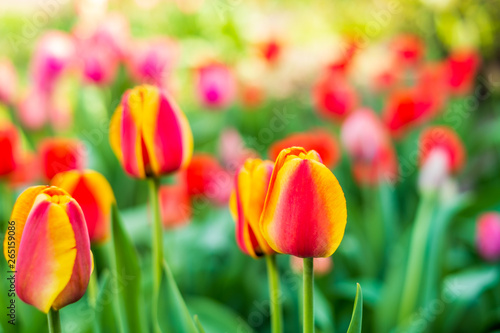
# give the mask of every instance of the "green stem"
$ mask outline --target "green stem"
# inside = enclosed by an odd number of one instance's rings
[[[422,274],[423,268],[425,264],[425,257],[429,232],[433,215],[435,203],[435,197],[434,193],[425,193],[420,202],[412,230],[407,262],[404,286],[402,294],[399,321],[401,325],[411,314],[415,309],[417,305],[421,288]]]
[[[89,303],[92,308],[95,308],[96,304],[98,290],[97,275],[96,270],[95,268],[90,277],[90,278],[88,286],[88,295]]]
[[[160,288],[162,264],[163,260],[163,237],[161,219],[158,194],[160,181],[156,178],[151,178],[149,182],[151,206],[152,207],[154,219],[152,229],[153,257],[152,264],[153,284],[152,307],[152,312],[154,331],[157,332],[161,332],[158,322],[158,297]]]
[[[313,286],[314,282],[313,277],[313,258],[304,258],[303,261],[303,299],[303,323],[304,327],[303,332],[306,333],[314,333],[314,320],[313,297]]]
[[[50,333],[61,333],[61,326],[59,314],[59,311],[51,308],[48,314],[47,314],[49,330]]]
[[[276,262],[276,255],[265,255],[266,259],[268,274],[269,285],[269,289],[271,305],[271,311],[272,333],[280,333],[283,331],[282,326],[282,315],[280,297],[280,293],[279,274]]]

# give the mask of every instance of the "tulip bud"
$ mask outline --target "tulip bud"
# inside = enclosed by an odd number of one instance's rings
[[[79,170],[83,169],[85,163],[84,154],[84,148],[83,143],[76,139],[54,138],[50,138],[42,141],[39,146],[39,154],[41,162],[42,172],[46,180],[50,181],[58,173],[71,170]]]
[[[324,164],[330,168],[333,168],[338,162],[340,158],[340,149],[334,136],[327,132],[321,129],[316,129],[309,132],[292,134],[282,140],[274,143],[269,150],[269,155],[272,160],[275,160],[279,154],[283,149],[295,146],[300,146],[307,150],[315,150],[321,157]]]
[[[213,109],[222,109],[228,107],[232,102],[235,96],[236,90],[236,81],[228,67],[221,63],[212,63],[205,65],[198,69],[198,77],[197,90],[199,99],[205,107]]]
[[[236,223],[236,234],[237,244],[244,253],[256,258],[264,254],[273,254],[274,252],[263,237],[259,224],[259,222],[273,168],[273,163],[267,160],[263,161],[259,159],[248,159],[240,169],[236,176],[236,180],[235,189],[231,196],[230,203],[230,208],[233,218]]]
[[[347,81],[346,77],[339,73],[329,71],[324,75],[320,79],[314,88],[313,94],[313,98],[316,109],[324,116],[336,120],[341,120],[356,106],[358,99],[356,92]]]
[[[485,260],[490,261],[496,261],[500,259],[500,214],[493,212],[489,212],[491,213],[486,213],[480,216],[477,223],[476,235],[476,239],[477,249],[479,253]]]
[[[273,250],[279,253],[289,254],[303,258],[310,257],[329,257],[335,252],[343,237],[347,218],[346,203],[343,191],[333,173],[322,163],[318,153],[312,150],[308,152],[304,149],[299,147],[285,149],[279,154],[274,167],[260,220],[260,228],[264,238]]]
[[[16,127],[10,123],[0,120],[0,155],[2,159],[0,166],[0,177],[7,175],[13,172],[16,168],[18,164],[18,158],[20,153],[19,148],[19,136]]]
[[[175,103],[171,97],[157,87],[148,85],[142,85],[126,91],[111,120],[110,129],[110,140],[112,149],[125,170],[129,175],[136,178],[157,177],[182,169],[189,164],[193,149],[193,142],[191,130],[185,116]]]
[[[427,162],[431,155],[436,149],[440,149],[443,153],[445,157],[447,165],[447,173],[455,173],[462,169],[465,159],[465,150],[462,142],[454,130],[445,126],[435,126],[427,129],[423,132],[420,138],[420,153],[419,160],[421,167]]]
[[[96,171],[88,170],[82,171],[73,170],[57,174],[51,181],[51,185],[56,186],[63,189],[71,195],[79,204],[84,214],[91,243],[102,243],[108,240],[111,235],[111,207],[115,200],[113,192],[108,182],[104,176]]]
[[[44,313],[48,313],[51,308],[58,310],[67,305],[78,301],[85,293],[93,267],[93,262],[85,219],[79,204],[65,191],[56,187],[38,186],[29,188],[20,195],[15,204],[11,217],[14,225],[10,225],[4,241],[4,254],[9,263],[14,262],[16,273],[15,287],[18,297],[26,303],[34,306]]]

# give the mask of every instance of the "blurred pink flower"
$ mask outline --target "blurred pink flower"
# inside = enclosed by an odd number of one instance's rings
[[[476,241],[477,249],[479,253],[485,260],[492,261],[497,261],[500,257],[500,214],[496,212],[483,213],[484,214],[480,216],[477,222],[476,237]]]
[[[225,168],[232,174],[236,172],[244,163],[247,158],[258,158],[259,156],[257,152],[250,148],[246,147],[245,143],[239,132],[236,129],[230,128],[224,130],[221,135],[219,140],[218,151],[220,157]]]
[[[92,40],[83,41],[79,44],[81,63],[83,77],[85,82],[105,85],[113,81],[117,72],[119,61],[118,57],[108,45],[99,43]]]
[[[352,160],[354,177],[359,184],[377,185],[381,180],[388,181],[396,181],[398,173],[398,167],[397,158],[389,136],[381,121],[373,111],[369,109],[364,108],[356,111],[349,116],[342,125],[341,134],[341,140]]]
[[[18,108],[18,116],[20,121],[25,128],[32,130],[36,130],[40,129],[45,126],[48,121],[48,110],[49,98],[47,94],[34,87],[30,87],[27,92],[22,98],[19,103]]]
[[[323,258],[313,258],[313,268],[315,276],[323,276],[328,274],[332,270],[334,265],[332,257],[327,257]],[[303,273],[303,259],[295,256],[290,256],[290,265],[293,271],[297,273]]]
[[[141,83],[147,83],[156,85],[160,87],[165,87],[173,70],[179,54],[179,50],[177,44],[173,41],[166,38],[156,38],[152,39],[138,41],[133,44],[129,53],[127,63],[128,69],[132,77],[137,81]]]
[[[16,96],[17,90],[18,81],[16,69],[10,60],[6,58],[2,58],[0,61],[0,102],[8,105],[13,104]]]
[[[223,109],[229,106],[232,102],[236,93],[236,81],[232,72],[229,67],[222,63],[216,62],[211,62],[199,67],[197,71],[197,90],[198,98],[205,107],[212,109]]]
[[[30,70],[33,83],[38,90],[47,93],[51,92],[56,81],[60,76],[64,70],[68,68],[72,61],[75,54],[75,46],[73,38],[69,34],[59,31],[48,31],[41,37],[37,43],[31,64]]]

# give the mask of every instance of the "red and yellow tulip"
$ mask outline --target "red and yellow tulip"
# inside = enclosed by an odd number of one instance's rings
[[[236,176],[236,183],[235,189],[230,198],[230,208],[233,218],[236,223],[236,234],[237,244],[244,253],[256,258],[264,254],[273,254],[274,252],[268,244],[261,233],[259,222],[273,168],[273,163],[267,160],[263,161],[259,159],[248,159],[240,169]]]
[[[112,189],[105,177],[101,174],[92,170],[79,171],[73,170],[57,174],[51,181],[51,185],[61,188],[68,192],[79,204],[85,217],[90,240],[93,243],[101,243],[106,241],[110,238],[111,230],[111,207],[115,200]]]
[[[125,170],[130,176],[138,178],[157,177],[176,171],[186,166],[191,158],[193,147],[192,133],[187,120],[185,116],[169,95],[156,86],[142,85],[126,91],[112,118],[110,128],[110,140],[113,151]]]
[[[57,187],[41,186],[36,186],[27,189],[19,197],[15,203],[11,218],[14,224],[7,232],[4,243],[4,254],[9,263],[15,263],[16,277],[15,284],[16,292],[20,299],[46,313],[52,308],[57,310],[80,299],[85,293],[93,267],[93,263],[88,234],[84,216],[79,204],[65,191]],[[14,231],[14,237],[8,233]]]
[[[322,162],[318,153],[313,150],[309,151],[299,147],[292,147],[282,151],[277,158],[271,178],[260,221],[260,228],[265,240],[276,252],[288,254],[304,258],[309,257],[327,257],[332,255],[339,245],[343,237],[347,218],[346,203],[343,191],[334,175]]]

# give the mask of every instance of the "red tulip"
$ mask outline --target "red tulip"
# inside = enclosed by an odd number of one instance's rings
[[[180,227],[189,223],[191,216],[191,202],[187,191],[186,184],[181,183],[172,185],[162,185],[159,190],[160,209],[162,222],[164,228],[169,229]]]
[[[398,173],[398,167],[397,158],[389,136],[386,130],[379,119],[373,111],[369,109],[361,109],[351,114],[345,121],[342,127],[341,139],[352,160],[354,177],[358,183],[372,185],[378,184],[382,180],[394,181],[397,177]]]
[[[18,82],[16,69],[10,60],[4,58],[0,60],[0,103],[6,104],[8,105],[13,104],[16,96]]]
[[[216,62],[211,62],[200,67],[197,72],[197,94],[199,99],[204,106],[211,109],[223,109],[229,106],[233,102],[236,91],[236,81],[230,69],[224,64]]]
[[[85,162],[85,147],[81,142],[75,139],[54,138],[50,138],[42,141],[39,146],[39,154],[41,162],[42,172],[45,179],[49,181],[58,173],[71,170],[79,170],[83,169]]]
[[[480,64],[480,55],[474,50],[460,49],[462,50],[454,50],[449,56],[447,60],[447,69],[448,85],[451,92],[456,95],[463,95],[468,93],[471,89]]]
[[[500,259],[500,214],[496,212],[491,212],[489,213],[485,213],[480,216],[477,222],[476,231],[476,243],[477,249],[481,257],[488,261],[496,261]]]
[[[403,34],[398,36],[393,40],[391,45],[392,49],[396,56],[397,61],[402,64],[408,66],[412,66],[416,64],[421,60],[424,55],[425,49],[425,44],[418,36],[414,35],[407,34]]]
[[[321,77],[314,87],[313,94],[313,99],[316,109],[324,116],[336,120],[341,120],[355,107],[358,102],[358,98],[356,92],[350,85],[344,75],[332,71],[328,71]]]
[[[289,254],[303,258],[310,257],[329,257],[334,253],[343,238],[347,216],[344,194],[336,178],[326,166],[321,163],[321,159],[315,151],[310,151],[297,147],[285,149],[279,154],[273,170],[260,220],[260,229],[264,238],[271,248],[279,253]]]
[[[420,165],[424,165],[432,154],[437,151],[443,152],[445,157],[446,168],[449,173],[455,173],[462,169],[465,159],[465,150],[461,140],[453,129],[443,126],[436,126],[425,129],[420,138],[420,154],[419,159]]]
[[[228,202],[232,185],[231,178],[229,174],[219,163],[216,158],[208,154],[201,153],[193,155],[192,159],[186,170],[186,176],[187,190],[190,196],[205,196],[210,200],[217,204],[225,204]]]
[[[74,170],[59,173],[51,179],[51,185],[56,186],[68,192],[79,204],[84,215],[90,240],[93,243],[102,243],[108,240],[111,236],[111,209],[112,205],[115,201],[114,195],[110,185],[104,176],[96,171],[88,170],[82,171]]]
[[[318,129],[303,133],[298,133],[290,135],[283,139],[271,145],[269,149],[269,157],[273,160],[275,160],[283,149],[295,146],[302,147],[307,150],[314,150],[320,155],[324,164],[330,168],[333,168],[338,162],[340,158],[340,149],[337,141],[333,135],[322,129]]]
[[[1,159],[0,168],[0,177],[8,175],[15,171],[18,165],[19,161],[20,148],[19,143],[19,137],[18,132],[15,126],[8,122],[0,120],[0,155]]]

